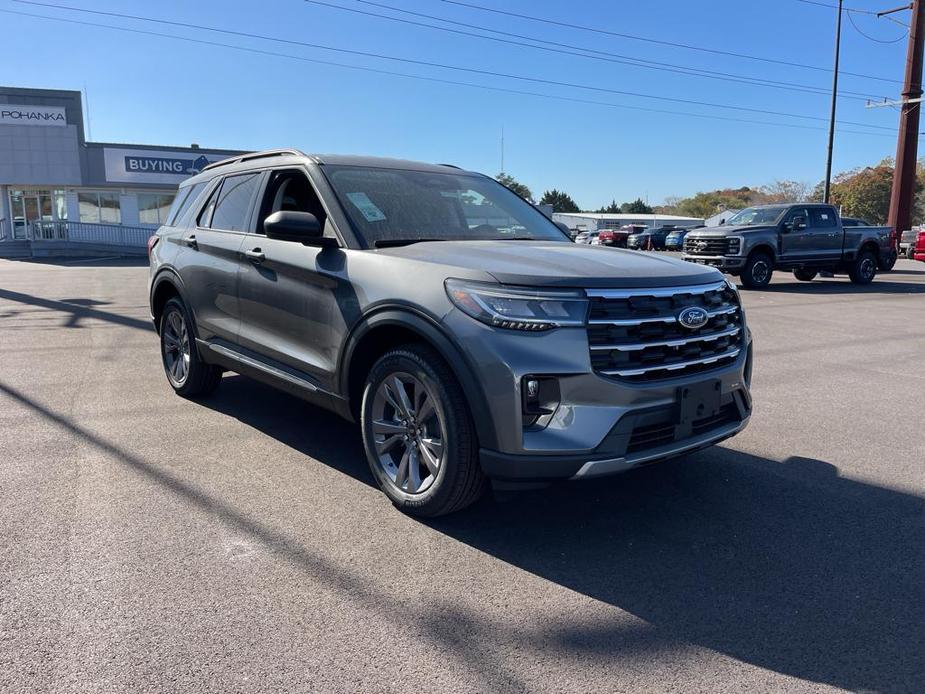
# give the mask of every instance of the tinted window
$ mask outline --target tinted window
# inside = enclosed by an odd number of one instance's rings
[[[205,205],[200,212],[197,218],[197,225],[203,227],[208,227],[211,216],[222,185],[218,185],[211,193]]]
[[[194,185],[180,188],[167,215],[165,225],[170,226],[174,226],[179,219],[187,212],[189,208],[195,201],[206,185],[206,182],[201,182]]]
[[[369,247],[383,242],[424,239],[433,240],[470,240],[535,239],[570,242],[570,238],[534,207],[494,180],[483,176],[461,173],[429,172],[410,170],[328,165],[323,168],[353,227]]]
[[[255,231],[260,234],[264,233],[263,224],[267,217],[278,211],[295,211],[312,213],[316,217],[323,229],[325,223],[326,213],[317,195],[305,174],[300,171],[274,171],[267,186]]]
[[[209,226],[214,229],[234,231],[244,231],[247,223],[252,201],[259,185],[260,175],[255,173],[225,177]]]
[[[837,222],[835,217],[835,213],[831,209],[823,208],[811,208],[810,213],[811,226],[817,228],[827,228],[837,226]]]

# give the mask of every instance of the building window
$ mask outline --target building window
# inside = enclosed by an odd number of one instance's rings
[[[119,193],[111,192],[78,192],[78,199],[81,222],[115,224],[121,224]]]
[[[137,197],[138,198],[139,220],[141,224],[161,225],[165,222],[171,205],[175,196],[172,194],[155,194],[139,193]]]

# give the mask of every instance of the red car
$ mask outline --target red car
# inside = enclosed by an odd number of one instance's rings
[[[618,229],[607,229],[600,231],[598,238],[600,244],[610,246],[626,248],[628,237],[632,234],[647,229],[647,227],[640,225],[625,225]]]
[[[919,231],[916,238],[914,253],[914,260],[925,262],[925,231]]]

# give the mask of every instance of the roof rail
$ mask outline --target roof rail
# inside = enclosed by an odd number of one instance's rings
[[[461,167],[457,165],[446,163],[439,163],[438,165],[452,168],[461,170]]]
[[[278,149],[257,152],[236,156],[218,161],[205,166],[201,171],[207,171],[219,167],[267,157],[290,156],[306,156],[302,151],[294,149]]]

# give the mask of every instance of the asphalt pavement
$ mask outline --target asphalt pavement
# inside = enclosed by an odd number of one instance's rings
[[[174,396],[163,374],[146,304],[146,267],[127,261],[0,262],[0,692],[563,692],[924,691],[925,678],[925,264],[904,260],[865,288],[840,278],[801,283],[781,273],[766,291],[742,292],[756,342],[753,422],[743,434],[713,449],[606,480],[578,483],[486,500],[455,516],[424,522],[400,514],[372,484],[355,426],[289,396],[229,373],[215,394],[197,403]]]

